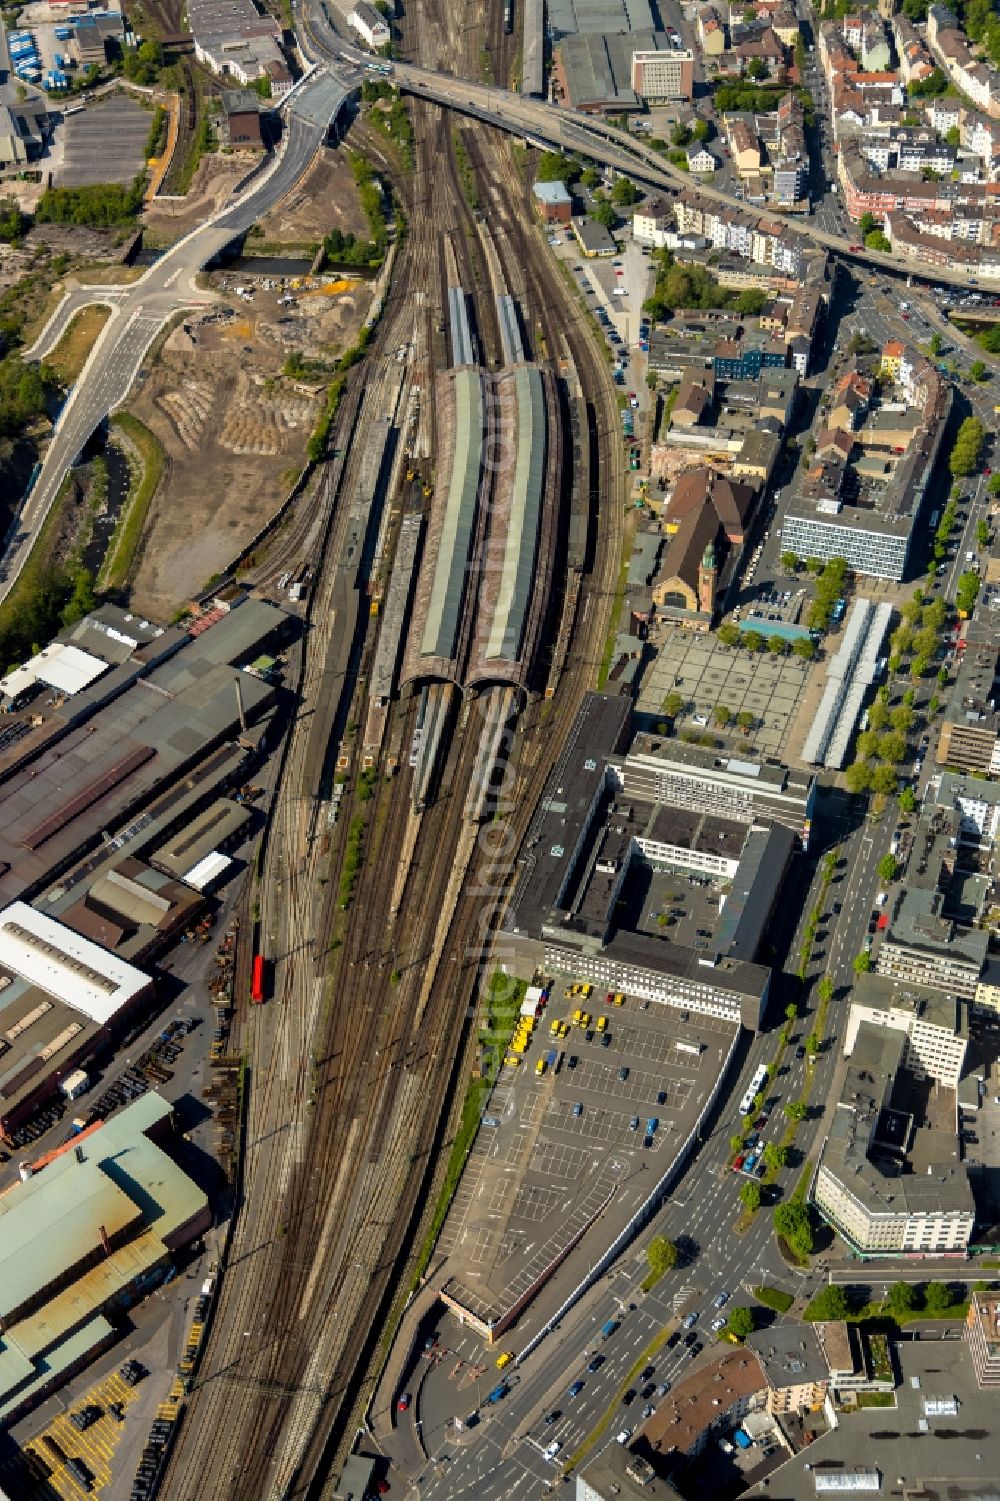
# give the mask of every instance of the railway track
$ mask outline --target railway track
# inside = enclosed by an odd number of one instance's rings
[[[374,1389],[376,1330],[407,1274],[407,1259],[434,1198],[450,1098],[461,1100],[465,1055],[476,1041],[467,1013],[490,959],[488,937],[503,888],[486,898],[466,893],[464,878],[477,857],[477,831],[464,814],[479,745],[479,715],[463,715],[451,745],[438,798],[419,818],[410,812],[410,770],[364,791],[354,769],[329,846],[315,821],[314,766],[309,749],[327,649],[338,622],[332,606],[335,568],[321,572],[311,614],[300,716],[293,727],[259,888],[254,894],[264,944],[274,944],[275,1000],[240,1019],[240,1043],[250,1058],[245,1181],[210,1343],[163,1490],[170,1498],[321,1495],[325,1470]],[[373,415],[393,348],[417,334],[427,380],[442,355],[441,233],[451,236],[487,361],[499,360],[499,336],[448,120],[434,105],[413,104],[418,168],[405,193],[410,231],[371,354],[340,414],[336,440],[346,451],[340,484],[318,502],[329,507],[329,558],[336,558],[344,496],[356,478],[357,455],[348,437]],[[518,793],[511,823],[519,841],[552,759],[600,659],[621,548],[620,462],[617,405],[592,337],[527,231],[516,227],[517,214],[505,216],[505,233],[519,264],[506,270],[546,353],[572,357],[590,393],[601,464],[595,491],[605,497],[592,577],[584,585],[578,641],[556,700],[527,710],[517,751]],[[488,218],[504,201],[527,195],[507,152],[480,126],[461,132]],[[364,819],[364,854],[352,902],[341,911],[338,878],[354,819]],[[410,700],[393,706],[386,736],[408,744],[415,710]],[[427,31],[446,37],[455,20],[442,8]],[[398,913],[391,909],[399,864],[407,868]],[[358,679],[352,715],[364,723],[364,683]]]

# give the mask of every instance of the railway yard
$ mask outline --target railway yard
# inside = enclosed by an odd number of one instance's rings
[[[280,787],[259,873],[259,933],[273,966],[272,1001],[242,1017],[230,1047],[249,1058],[241,1200],[224,1260],[213,1329],[166,1474],[164,1495],[310,1495],[366,1406],[435,1198],[476,1037],[471,1019],[492,964],[491,933],[508,863],[558,744],[599,664],[623,539],[617,408],[598,347],[551,267],[537,256],[523,211],[528,190],[503,141],[477,125],[455,127],[435,106],[415,104],[416,171],[399,185],[409,230],[360,378],[349,381],[314,509],[289,523],[255,581],[266,591],[298,556],[315,559],[297,695],[303,707],[283,747]],[[523,355],[561,382],[549,399],[550,506],[557,511],[529,573],[538,619],[531,636],[562,639],[561,658],[533,652],[519,678],[501,673],[459,707],[445,682],[416,681],[416,691],[374,702],[375,633],[370,581],[389,579],[393,545],[422,500],[415,470],[434,474],[440,434],[432,393],[437,372],[453,361],[460,314],[448,287],[464,289],[470,337],[485,368],[508,365],[496,297],[515,298],[524,332]],[[452,13],[442,5],[422,14],[419,45],[458,46]],[[574,548],[573,588],[550,596],[546,574]],[[455,157],[458,139],[471,164],[482,214],[471,212]],[[505,838],[499,849],[483,816],[494,811],[502,792]],[[530,671],[533,686],[558,688],[551,700],[519,691]],[[363,856],[350,883],[341,873],[353,845]],[[249,948],[234,988],[249,992]],[[578,447],[556,462],[571,433]],[[510,46],[498,24],[494,47]]]
[[[779,554],[800,590],[750,589],[759,557],[779,548],[794,472],[860,433],[903,430],[877,421],[892,345],[843,378],[844,432],[827,408],[845,265],[800,300],[736,281],[724,296],[765,306],[743,350],[727,334],[735,309],[705,304],[669,370],[648,354],[666,269],[636,227],[581,220],[538,150],[589,137],[580,124],[520,141],[448,89],[524,88],[518,109],[542,109],[543,7],[419,0],[393,16],[391,63],[351,43],[321,0],[293,0],[282,45],[309,67],[268,123],[280,142],[237,188],[235,161],[204,160],[189,198],[171,196],[200,153],[199,109],[221,78],[185,36],[177,0],[152,0],[147,18],[176,52],[182,113],[164,200],[148,208],[150,243],[184,233],[135,290],[112,288],[108,329],[66,400],[107,415],[122,404],[159,459],[122,590],[95,600],[79,583],[59,623],[0,680],[0,1501],[345,1501],[388,1492],[435,1501],[512,1501],[576,1483],[578,1495],[736,1494],[816,1439],[859,1394],[888,1390],[870,1350],[825,1363],[781,1434],[779,1346],[798,1373],[849,1306],[798,1326],[852,1241],[814,1195],[837,1207],[839,1160],[867,1173],[875,1159],[832,1127],[845,1078],[897,1130],[893,1069],[931,1080],[920,1138],[989,1103],[986,1078],[959,1074],[994,1019],[966,1026],[960,1005],[1000,986],[987,932],[969,935],[953,997],[875,960],[902,947],[900,811],[919,820],[940,792],[906,744],[942,710],[903,642],[946,632],[953,577],[879,607],[912,623],[849,701],[879,692],[861,724],[875,757],[903,747],[860,794],[802,750],[819,703],[841,703],[860,570],[842,561],[831,620],[796,624],[833,565]],[[988,795],[975,804],[959,789],[932,807],[943,872],[974,820],[1000,828]],[[936,893],[918,887],[911,926],[950,947]],[[741,420],[718,439],[699,418],[717,383]],[[574,163],[588,213],[619,184]],[[790,426],[795,395],[831,425],[816,442]],[[972,1255],[973,1189],[962,1177],[963,1255]],[[36,352],[86,296],[76,287],[51,317]],[[55,493],[50,447],[27,499]],[[920,1277],[953,1272],[936,1238]],[[948,655],[922,664],[948,698]],[[993,881],[992,853],[975,867],[978,895]],[[892,676],[912,670],[908,696],[890,700]],[[434,96],[407,66],[451,81]]]

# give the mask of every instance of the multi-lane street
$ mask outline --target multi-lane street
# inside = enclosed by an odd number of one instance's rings
[[[79,289],[67,294],[30,353],[39,358],[53,348],[75,312],[89,303],[109,304],[113,310],[62,410],[37,479],[7,537],[0,572],[0,599],[5,598],[24,564],[68,469],[96,428],[126,396],[159,329],[180,309],[210,304],[213,295],[195,288],[194,276],[244,230],[282,198],[305,172],[351,85],[332,72],[317,71],[290,98],[281,150],[229,205],[178,242],[137,281],[126,288]]]

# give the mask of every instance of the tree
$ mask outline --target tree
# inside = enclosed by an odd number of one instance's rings
[[[729,1144],[730,1148],[733,1153],[739,1153],[743,1146],[744,1139],[741,1133],[735,1133],[729,1139]]]
[[[713,718],[715,723],[720,727],[724,727],[729,724],[733,717],[732,711],[725,704],[717,704],[713,710]]]
[[[977,418],[969,417],[962,422],[949,458],[949,467],[953,476],[969,475],[978,469],[985,437],[985,429],[983,423]]]
[[[711,137],[712,132],[712,128],[707,120],[700,118],[693,123],[692,132],[694,138],[698,143],[703,143]]]
[[[861,217],[859,221],[859,231],[862,236],[866,236],[878,227],[877,221],[874,215],[870,212],[866,211]]]
[[[898,778],[892,766],[885,764],[880,764],[872,771],[872,789],[875,793],[885,796],[894,796],[898,787]]]
[[[23,216],[16,200],[8,197],[0,198],[0,241],[10,245],[15,245],[19,243],[26,227],[26,221]]]
[[[536,172],[536,181],[562,181],[568,185],[581,177],[583,167],[577,160],[554,151],[546,151],[539,156]]]
[[[817,987],[817,994],[821,1003],[829,1003],[832,999],[835,992],[834,981],[829,975],[821,977]]]
[[[883,702],[876,700],[870,707],[868,713],[868,719],[870,730],[877,732],[885,729],[890,722],[890,712]]]
[[[901,1281],[893,1284],[889,1291],[888,1305],[892,1313],[899,1315],[904,1315],[912,1311],[917,1305],[917,1298],[914,1288],[907,1282]]]
[[[794,1100],[786,1103],[783,1107],[783,1113],[788,1121],[797,1123],[805,1120],[808,1114],[808,1106],[802,1100]]]
[[[789,572],[795,572],[799,565],[799,559],[793,551],[787,550],[781,553],[780,561],[782,568]]]
[[[795,1021],[798,1017],[798,1007],[793,1001],[785,1007],[785,1016],[788,1021]]]
[[[857,751],[859,756],[866,760],[874,759],[879,753],[879,736],[872,730],[860,732],[857,738]]]
[[[608,200],[602,199],[594,205],[591,216],[594,220],[610,230],[615,228],[619,222],[619,218],[615,208]]]
[[[674,127],[671,133],[671,143],[678,148],[684,148],[688,146],[692,139],[692,131],[682,122],[678,122]]]
[[[661,1235],[657,1235],[651,1240],[647,1249],[647,1258],[651,1273],[657,1276],[661,1276],[676,1266],[679,1256],[678,1246],[672,1241]]]
[[[909,814],[913,813],[917,806],[917,801],[916,796],[912,788],[908,786],[902,790],[899,799],[899,805],[902,812]]]
[[[987,486],[989,493],[994,496],[1000,495],[1000,473],[994,473],[990,478]]]
[[[814,1244],[812,1221],[807,1205],[800,1200],[792,1199],[777,1206],[774,1212],[773,1221],[775,1232],[783,1238],[795,1254],[803,1258],[811,1254]]]
[[[736,1306],[729,1311],[726,1328],[726,1332],[741,1342],[754,1332],[755,1322],[752,1310],[742,1306]]]
[[[738,626],[731,622],[725,622],[719,626],[716,634],[719,641],[724,645],[731,648],[738,646],[741,640],[741,634]]]
[[[759,1209],[762,1198],[762,1191],[760,1186],[755,1180],[748,1180],[742,1186],[739,1192],[740,1200],[751,1213],[755,1212]]]
[[[619,176],[615,180],[611,190],[611,197],[614,204],[625,207],[633,205],[639,201],[641,194],[632,181],[624,176]]]
[[[912,729],[915,715],[911,705],[903,703],[895,707],[891,712],[891,720],[894,730],[904,736]]]
[[[810,660],[816,655],[816,644],[811,637],[806,636],[797,638],[792,642],[791,649],[792,653],[797,656],[806,660]]]
[[[929,351],[932,356],[937,357],[941,350],[943,342],[942,338],[939,332],[936,331],[931,334],[928,344]]]
[[[773,635],[768,638],[767,645],[768,650],[773,656],[785,655],[788,650],[788,642],[781,635]]]
[[[855,795],[859,795],[871,790],[872,782],[872,768],[863,760],[856,760],[845,771],[845,781],[849,792]]]
[[[876,229],[866,236],[864,242],[867,249],[888,254],[892,251],[892,246],[891,242],[885,234],[880,230]]]
[[[754,81],[758,81],[767,76],[767,68],[765,62],[760,58],[752,58],[747,66],[746,72],[748,77]]]
[[[821,1040],[816,1032],[812,1032],[807,1036],[805,1045],[807,1053],[812,1057],[817,1056],[821,1050],[822,1046]]]
[[[762,633],[754,630],[746,630],[741,635],[741,643],[746,650],[756,653],[763,652],[766,648],[766,639]]]
[[[580,181],[583,186],[589,189],[597,188],[602,180],[599,172],[591,165],[584,169],[580,175]]]
[[[977,572],[970,570],[962,573],[959,578],[956,594],[956,606],[960,613],[967,615],[971,613],[977,599],[980,587],[980,579]]]
[[[749,730],[753,728],[757,722],[755,714],[751,711],[747,710],[742,710],[737,714],[736,719],[737,725],[744,730]]]
[[[682,695],[675,691],[673,691],[664,698],[662,706],[662,712],[672,719],[676,719],[683,709],[686,701]]]
[[[878,863],[877,870],[880,879],[885,883],[890,883],[895,879],[898,869],[897,861],[891,853],[887,853]]]
[[[947,1285],[937,1281],[929,1281],[924,1288],[924,1305],[929,1312],[936,1313],[942,1313],[952,1305],[952,1295]]]
[[[813,1298],[805,1311],[805,1318],[810,1321],[831,1322],[840,1322],[847,1318],[850,1310],[846,1293],[842,1287],[832,1284],[820,1289]]]
[[[871,968],[871,962],[870,953],[863,951],[854,957],[853,964],[854,973],[859,974],[869,972]]]
[[[776,1170],[783,1168],[787,1161],[787,1150],[773,1142],[769,1142],[764,1146],[763,1159],[768,1168]]]
[[[981,360],[977,359],[970,364],[969,371],[969,376],[972,381],[978,383],[983,382],[988,377],[986,364]]]

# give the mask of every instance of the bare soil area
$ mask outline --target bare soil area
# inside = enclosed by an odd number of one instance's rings
[[[156,198],[143,211],[144,240],[147,245],[164,245],[172,243],[197,226],[222,206],[232,191],[258,160],[255,153],[239,152],[228,155],[215,152],[203,156],[196,170],[188,193],[182,198]]]
[[[257,290],[250,304],[237,300],[173,331],[131,411],[159,437],[168,458],[165,481],[153,502],[135,576],[132,598],[136,608],[154,618],[169,619],[191,594],[228,565],[281,504],[305,462],[305,449],[325,391],[325,381],[305,383],[281,375],[290,350],[330,363],[355,339],[371,299],[367,285],[339,283],[340,291],[297,292],[292,306],[279,302],[280,289]],[[209,279],[222,296],[235,279],[228,274]]]
[[[343,151],[328,148],[318,154],[312,166],[296,188],[259,222],[260,238],[269,245],[318,242],[335,228],[363,239],[368,237],[368,224],[360,204],[350,165]]]

